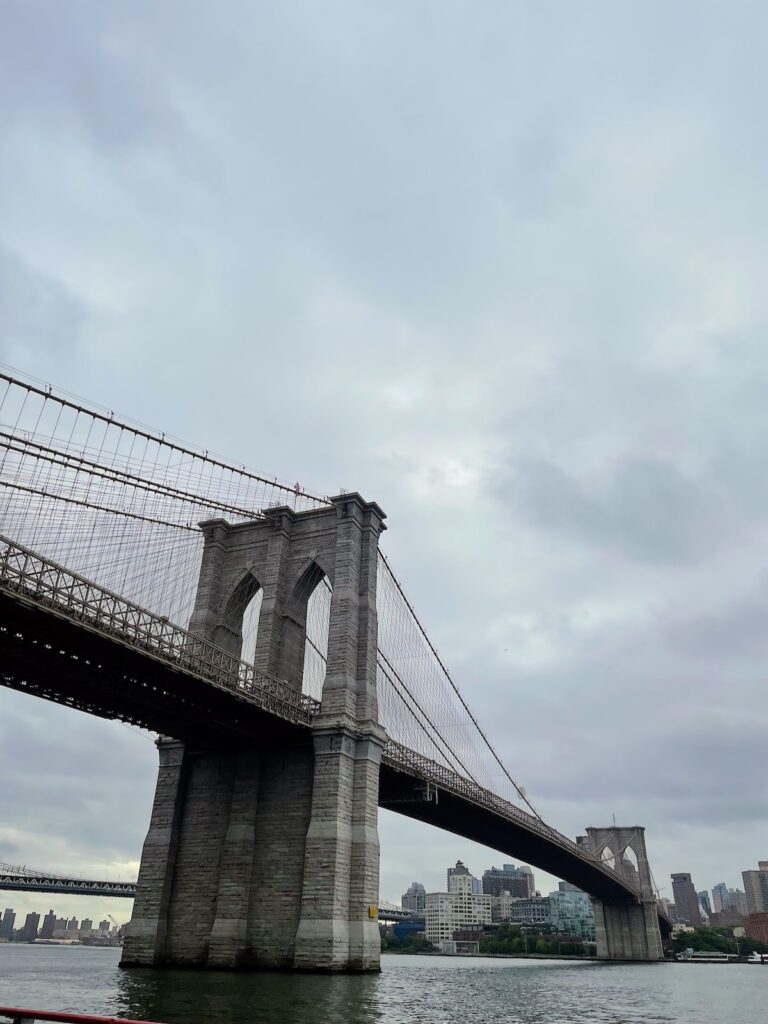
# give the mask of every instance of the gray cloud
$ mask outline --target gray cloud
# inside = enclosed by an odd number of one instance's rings
[[[320,493],[355,486],[390,513],[385,547],[436,642],[512,770],[553,823],[573,834],[614,814],[647,824],[657,877],[691,869],[698,886],[729,881],[768,850],[768,811],[756,787],[767,715],[764,682],[765,545],[768,540],[765,269],[768,258],[763,197],[768,151],[759,131],[765,75],[760,4],[704,5],[531,5],[445,3],[232,5],[229,18],[199,2],[70,3],[65,21],[48,3],[7,2],[0,59],[5,146],[0,171],[0,306],[3,358],[63,387]],[[143,736],[1,692],[0,765],[9,780],[0,810],[0,851],[118,872],[138,858],[152,792],[155,752]],[[416,877],[437,888],[446,862],[465,855],[476,871],[499,856],[383,814],[383,892],[395,897]]]

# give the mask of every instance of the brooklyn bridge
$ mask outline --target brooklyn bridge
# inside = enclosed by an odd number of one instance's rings
[[[134,908],[123,951],[124,965],[180,965],[369,971],[379,966],[379,806],[428,823],[530,863],[580,887],[594,899],[598,955],[609,960],[655,960],[663,956],[661,934],[669,925],[659,911],[641,826],[591,827],[572,840],[544,821],[504,764],[433,644],[380,545],[387,517],[379,505],[352,491],[323,497],[279,482],[38,384],[3,374],[0,378],[0,681],[4,686],[101,717],[131,723],[158,733],[159,769],[154,802],[136,882]]]

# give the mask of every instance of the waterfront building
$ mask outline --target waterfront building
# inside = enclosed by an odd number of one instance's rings
[[[0,937],[6,938],[10,940],[13,937],[14,933],[16,914],[13,908],[6,908],[0,926]]]
[[[525,897],[513,896],[508,893],[503,893],[498,896],[492,896],[492,921],[495,923],[501,923],[511,921],[511,910],[512,904]]]
[[[768,943],[768,912],[762,912],[760,913],[751,914],[746,918],[745,927],[745,933],[747,937],[761,942]]]
[[[86,937],[90,937],[93,931],[93,920],[86,918],[81,921],[79,932],[81,938]]]
[[[748,870],[742,872],[748,915],[752,915],[768,912],[768,861],[759,861],[757,870]]]
[[[549,912],[549,922],[557,932],[591,941],[595,941],[595,924],[592,900],[587,894],[573,886],[560,882],[558,891],[550,893],[548,906]]]
[[[550,923],[550,898],[538,896],[525,899],[511,899],[508,905],[508,916],[506,920],[515,923],[530,925],[540,925]],[[504,897],[498,898],[503,901]]]
[[[99,927],[98,934],[101,936],[108,936],[110,932],[110,922],[105,919],[99,923]]]
[[[404,910],[410,910],[419,913],[424,913],[426,902],[426,891],[423,884],[413,881],[405,893],[401,896],[401,905]]]
[[[696,927],[702,925],[702,920],[699,908],[698,898],[690,873],[673,873],[671,877],[677,917],[679,921]]]
[[[19,938],[20,941],[31,942],[37,938],[40,918],[39,914],[34,912],[27,914],[24,925],[20,931]]]
[[[712,906],[710,902],[709,893],[705,890],[704,890],[697,893],[699,904],[700,913],[704,916],[710,917],[712,911]]]
[[[44,917],[40,934],[41,938],[48,939],[53,939],[56,926],[56,917],[54,911],[51,909]]]
[[[467,926],[478,925],[487,925],[492,924],[491,897],[483,894],[475,894],[470,891],[455,891],[444,893],[430,893],[426,894],[425,934],[428,941],[438,946],[443,942],[453,940],[453,933]]]
[[[11,908],[6,908],[2,920],[0,923],[0,939],[10,940],[13,936],[13,932],[15,923],[15,911]]]

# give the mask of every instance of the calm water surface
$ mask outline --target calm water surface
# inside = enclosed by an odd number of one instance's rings
[[[744,965],[608,965],[572,962],[449,958],[388,955],[382,958],[382,975],[341,977],[137,970],[118,970],[119,950],[82,947],[49,947],[0,944],[0,1003],[148,1019],[173,1024],[353,1024],[422,1022],[432,1024],[586,1024],[678,1024],[761,1024],[768,1021],[768,967]]]

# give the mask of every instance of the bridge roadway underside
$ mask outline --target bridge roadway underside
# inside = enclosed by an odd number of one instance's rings
[[[384,765],[381,771],[379,801],[381,807],[448,831],[546,871],[578,887],[596,898],[612,903],[633,903],[632,897],[622,885],[554,843],[552,839],[531,831],[457,794],[441,789],[427,797],[426,788],[421,782]]]
[[[312,749],[312,738],[309,724],[292,722],[260,708],[245,696],[216,686],[151,654],[49,609],[0,591],[0,685],[102,717],[124,721],[183,741],[190,747],[212,751],[276,751],[288,745]],[[380,772],[379,806],[473,840],[554,874],[607,903],[627,906],[633,899],[621,882],[564,849],[551,838],[443,788],[429,790],[420,776],[386,764],[386,756]]]
[[[264,735],[278,742],[303,737],[311,744],[307,726],[294,724],[265,711],[244,696],[219,687],[187,671],[88,626],[0,591],[0,685],[108,719],[122,721],[188,742],[229,745],[234,739]]]

